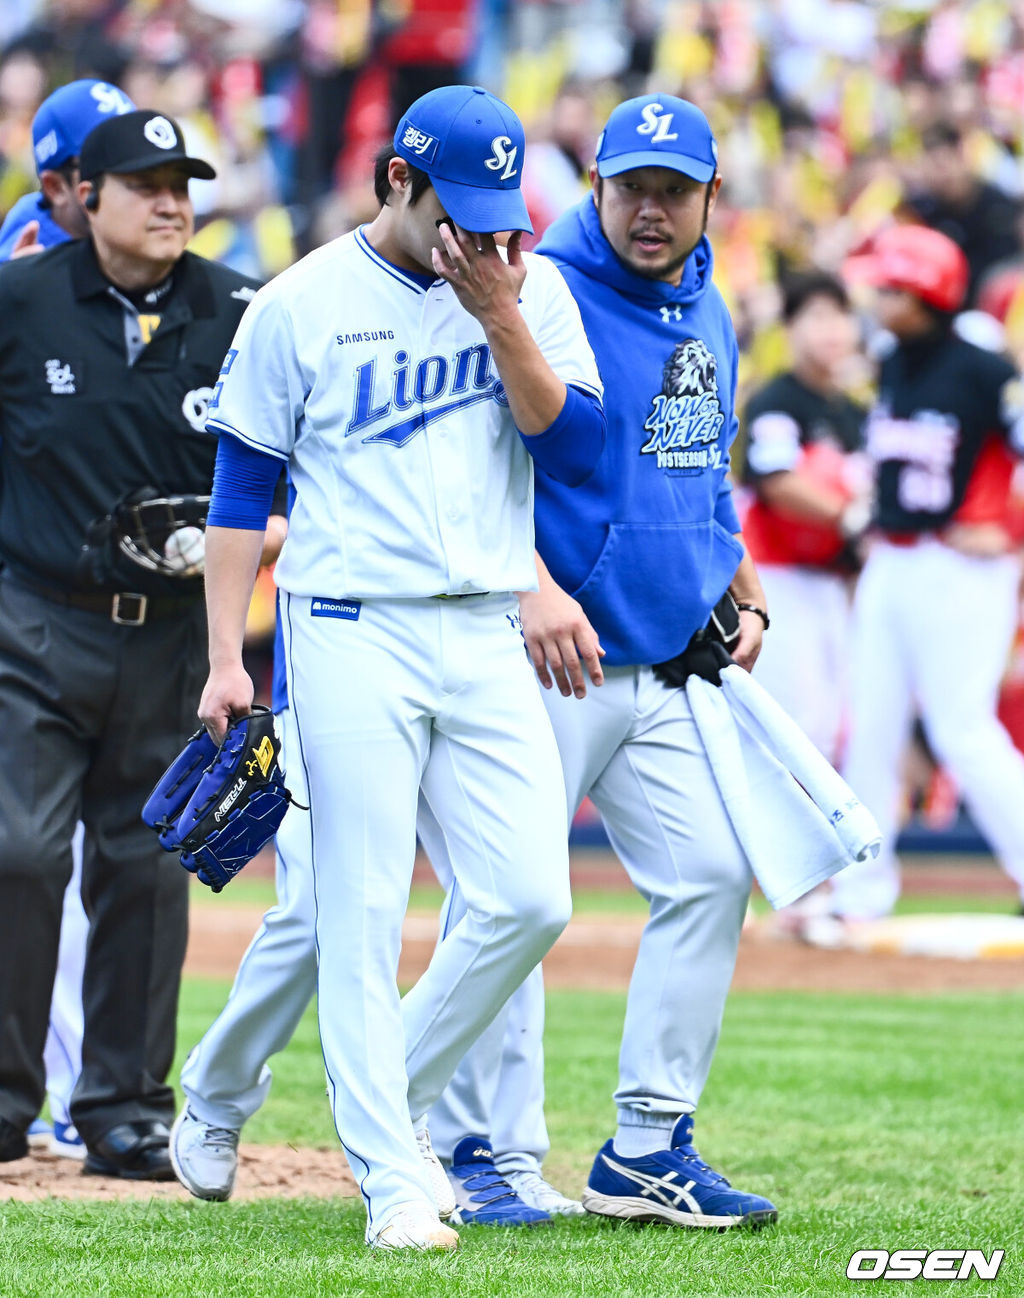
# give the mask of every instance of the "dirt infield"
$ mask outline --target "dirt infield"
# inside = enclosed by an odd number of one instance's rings
[[[744,990],[787,990],[908,993],[1024,989],[1024,959],[961,960],[821,950],[773,937],[769,922],[750,925],[743,934],[733,987]],[[545,962],[545,978],[552,987],[603,989],[627,987],[643,922],[641,917],[611,915],[575,917]],[[353,1196],[357,1189],[339,1149],[242,1146],[235,1199]],[[79,1163],[38,1154],[0,1167],[0,1200],[75,1199],[187,1199],[187,1192],[176,1183],[125,1182],[82,1175]],[[260,923],[261,913],[256,907],[232,905],[228,897],[193,908],[186,971],[195,975],[231,978],[245,948]],[[920,896],[946,897],[967,891],[991,898],[993,911],[1011,911],[1014,891],[997,867],[984,863],[931,860],[906,871],[905,890]],[[429,960],[437,934],[435,918],[416,914],[406,919],[399,979],[405,983],[416,980]],[[620,868],[606,853],[585,853],[573,857],[576,887],[613,890],[628,887]],[[429,882],[428,868],[418,878]]]
[[[733,988],[745,990],[784,990],[920,993],[962,990],[997,990],[1024,989],[1024,959],[972,961],[820,950],[773,937],[756,925],[742,936]],[[574,919],[543,964],[548,986],[593,989],[626,988],[632,970],[643,920],[588,917],[585,921]],[[195,911],[186,966],[191,973],[214,977],[232,977],[260,918],[251,908],[217,906]],[[436,939],[436,922],[431,918],[411,915],[404,926],[400,979],[404,983],[415,981],[427,965]]]
[[[244,1145],[240,1149],[240,1163],[234,1198],[246,1200],[269,1198],[323,1198],[356,1196],[357,1188],[340,1147],[322,1149]],[[0,1200],[32,1201],[50,1198],[99,1200],[148,1199],[189,1200],[189,1193],[177,1182],[127,1182],[113,1178],[83,1175],[80,1162],[35,1151],[30,1157],[0,1165]]]
[[[926,993],[961,990],[1003,990],[1024,988],[1024,959],[972,961],[820,950],[773,937],[771,924],[765,921],[744,931],[733,985],[735,989]],[[574,918],[544,963],[547,984],[556,987],[620,990],[628,985],[643,924],[642,916],[617,917],[613,913]],[[199,975],[231,978],[260,920],[258,910],[231,905],[226,893],[224,899],[193,909],[186,970]],[[993,910],[1011,911],[1014,897],[1012,885],[998,868],[987,862],[933,858],[911,864],[905,872],[905,892],[921,897],[945,897],[967,892],[991,898]],[[404,926],[400,981],[413,982],[424,970],[434,947],[437,929],[434,916],[411,915]],[[576,888],[614,892],[630,886],[617,860],[605,851],[574,853],[573,878]],[[417,880],[426,883],[433,879],[428,865],[417,866]]]

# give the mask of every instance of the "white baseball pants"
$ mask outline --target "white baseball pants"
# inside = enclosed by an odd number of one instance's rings
[[[599,811],[612,845],[650,909],[630,984],[615,1097],[620,1125],[645,1125],[645,1114],[661,1125],[665,1116],[693,1110],[700,1099],[716,1046],[753,877],[725,811],[683,690],[665,688],[647,667],[606,668],[604,684],[579,701],[548,690],[544,695],[563,763],[568,807],[574,810],[588,793]],[[474,1048],[430,1117],[431,1140],[442,1157],[462,1135],[495,1132],[497,1123],[486,1124],[487,1041]],[[512,999],[503,1041],[533,1042],[533,1062],[519,1068],[534,1080],[542,1074],[539,976],[535,974]],[[538,1137],[543,1119],[534,1100],[494,1143],[500,1167],[530,1167],[530,1158],[509,1157],[518,1151],[544,1154],[547,1136]],[[497,1084],[505,1106],[516,1102],[503,1078]]]
[[[978,827],[1024,896],[1024,760],[996,716],[997,692],[1015,630],[1019,564],[1016,557],[972,558],[959,553],[931,536],[904,548],[880,540],[871,552],[860,579],[854,602],[850,728],[844,777],[878,821],[884,840],[878,859],[852,865],[832,879],[833,905],[839,915],[867,919],[889,913],[899,893],[899,873],[894,853],[904,752],[915,713],[919,713],[936,756],[958,783]]]
[[[72,843],[73,872],[64,896],[56,973],[51,1003],[49,1026],[44,1051],[47,1092],[52,1120],[70,1125],[70,1099],[81,1070],[83,1026],[82,983],[89,926],[81,895],[84,826],[79,822]]]
[[[315,927],[316,913],[311,862],[311,817],[302,807],[290,807],[275,837],[277,904],[268,911],[242,959],[227,1004],[187,1058],[180,1079],[190,1108],[201,1121],[217,1126],[240,1129],[265,1100],[273,1077],[266,1061],[289,1042],[316,988],[317,969]],[[282,747],[282,763],[288,787],[301,806],[309,805],[303,767],[299,757],[291,708],[280,711],[275,720]]]
[[[520,637],[515,597],[498,594],[465,599],[365,601],[357,621],[313,614],[311,599],[286,595],[282,602],[291,707],[309,794],[316,915],[319,1020],[335,1123],[367,1204],[370,1229],[376,1229],[400,1204],[432,1202],[411,1122],[425,1113],[447,1083],[462,1056],[562,931],[570,913],[566,815],[557,750]],[[415,850],[417,800],[420,788],[443,833],[466,909],[400,1007],[395,979]]]
[[[831,762],[836,760],[847,698],[850,621],[850,603],[846,579],[834,573],[793,565],[761,564],[758,568],[772,622],[754,670],[755,677]]]

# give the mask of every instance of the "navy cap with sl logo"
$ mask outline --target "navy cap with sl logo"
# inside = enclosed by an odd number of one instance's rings
[[[71,160],[78,158],[83,141],[95,126],[109,117],[129,113],[134,109],[134,103],[119,88],[107,82],[93,79],[80,79],[61,87],[46,98],[37,111],[32,122],[33,150],[37,172],[58,169]]]
[[[521,189],[522,167],[525,144],[524,129],[513,110],[482,87],[458,85],[439,88],[417,99],[404,114],[394,136],[394,149],[404,160],[427,174],[445,210],[459,226],[472,232],[533,231]]]
[[[610,177],[635,168],[655,166],[676,170],[701,183],[709,182],[717,171],[718,149],[708,119],[695,104],[672,95],[649,94],[625,101],[612,112],[598,142],[596,157],[598,175]]]
[[[139,110],[105,120],[92,130],[82,144],[79,167],[81,178],[88,181],[103,173],[125,174],[141,171],[170,163],[180,163],[191,178],[214,179],[216,172],[209,163],[189,156],[180,127],[173,119],[150,110]]]

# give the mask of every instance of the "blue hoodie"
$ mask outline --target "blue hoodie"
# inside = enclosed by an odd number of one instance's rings
[[[537,469],[535,511],[537,548],[555,580],[578,600],[600,636],[608,665],[651,664],[681,652],[730,583],[744,550],[733,534],[741,531],[727,478],[730,446],[736,434],[735,394],[738,351],[734,328],[720,293],[711,281],[713,258],[707,238],[702,239],[684,265],[680,286],[638,276],[618,258],[603,234],[590,196],[550,226],[536,250],[556,263],[575,297],[603,379],[607,429],[606,449],[591,477],[581,486],[567,488]]]
[[[70,240],[71,236],[55,222],[49,209],[41,206],[42,196],[41,192],[34,192],[21,197],[8,213],[0,230],[0,262],[9,260],[15,243],[25,226],[31,221],[38,221],[40,226],[37,240],[45,249]]]

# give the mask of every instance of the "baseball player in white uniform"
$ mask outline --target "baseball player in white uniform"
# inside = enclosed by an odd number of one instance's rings
[[[553,266],[520,252],[517,234],[502,257],[490,232],[530,229],[519,187],[523,131],[512,110],[478,87],[431,91],[409,108],[375,177],[382,210],[373,223],[311,254],[259,293],[238,330],[211,407],[211,428],[222,434],[206,550],[212,669],[199,712],[214,735],[251,704],[253,690],[240,656],[245,615],[274,483],[285,461],[298,494],[277,572],[296,746],[307,782],[315,895],[320,1026],[335,1122],[367,1206],[367,1243],[380,1248],[453,1249],[458,1236],[442,1224],[414,1127],[444,1086],[465,1050],[554,941],[569,916],[566,818],[557,751],[522,643],[515,590],[534,587],[532,456],[566,485],[586,480],[602,452],[604,427],[597,370],[572,297]],[[468,911],[400,1007],[395,978],[415,845],[416,805],[421,792],[441,825]]]

